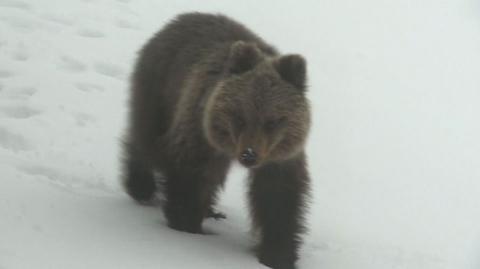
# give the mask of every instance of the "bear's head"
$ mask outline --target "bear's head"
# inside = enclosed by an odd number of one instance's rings
[[[289,159],[302,152],[310,126],[310,112],[308,100],[305,95],[306,87],[306,62],[300,55],[270,56],[261,52],[255,44],[242,41],[237,41],[231,46],[223,77],[214,89],[206,104],[203,122],[203,128],[208,141],[213,147],[237,160],[246,167],[257,167],[266,163]]]

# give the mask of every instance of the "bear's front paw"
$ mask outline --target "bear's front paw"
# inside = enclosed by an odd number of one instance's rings
[[[125,183],[125,187],[127,192],[130,196],[131,197],[141,204],[143,204],[147,205],[151,203],[153,199],[155,192],[155,186],[153,182],[145,181],[136,181],[130,180]]]
[[[265,265],[274,269],[295,269],[295,260],[294,255],[290,254],[287,252],[278,250],[278,249],[265,249],[261,250],[258,256],[259,260],[259,262]]]
[[[183,206],[175,205],[170,204],[172,203],[167,203],[165,210],[165,214],[168,223],[168,227],[176,230],[181,231],[192,233],[202,233],[202,217],[199,213],[194,210],[187,210],[187,208]]]
[[[205,217],[208,218],[212,218],[216,220],[220,220],[225,219],[227,218],[225,214],[221,212],[214,210],[216,209],[210,208],[209,209]]]

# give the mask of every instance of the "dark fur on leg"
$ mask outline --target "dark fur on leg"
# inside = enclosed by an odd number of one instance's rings
[[[204,209],[200,199],[200,186],[197,178],[193,176],[184,175],[169,173],[166,188],[166,195],[167,201],[164,210],[165,215],[167,219],[169,227],[176,230],[192,233],[202,233],[201,225],[204,217]]]
[[[212,208],[216,201],[216,196],[218,191],[223,184],[225,179],[229,164],[229,160],[224,157],[204,158],[194,158],[195,156],[191,154],[184,158],[177,158],[177,164],[172,164],[167,170],[167,178],[165,187],[166,199],[167,199],[164,211],[169,227],[178,230],[193,233],[202,233],[202,225],[203,219],[212,216]]]
[[[124,181],[123,179],[124,186],[127,192],[132,198],[141,203],[147,203],[152,200],[156,189],[155,184],[154,178],[153,171],[142,159],[138,153],[130,146],[124,160]]]
[[[258,257],[260,262],[275,269],[291,269],[295,268],[295,262],[298,257],[298,249],[301,242],[300,234],[304,231],[303,219],[303,215],[306,203],[305,199],[309,188],[309,179],[305,165],[305,157],[303,155],[298,158],[280,163],[272,163],[251,171],[251,184],[249,194],[250,198],[251,212],[255,226],[259,229],[261,236],[260,244],[258,247]]]

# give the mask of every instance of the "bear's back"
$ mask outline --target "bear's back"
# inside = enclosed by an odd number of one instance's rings
[[[140,54],[138,66],[150,70],[156,70],[156,78],[163,75],[180,74],[186,76],[185,72],[192,65],[202,60],[206,57],[211,57],[212,51],[217,52],[219,59],[227,53],[224,49],[229,48],[230,44],[238,40],[250,42],[255,42],[260,49],[267,55],[276,55],[275,49],[266,43],[259,37],[242,25],[223,15],[216,15],[200,13],[187,13],[178,16],[169,23],[150,40],[143,48]]]
[[[267,54],[275,54],[275,50],[270,46],[266,44],[263,40],[241,24],[223,15],[217,15],[201,13],[187,13],[178,16],[164,28],[165,29],[158,34],[167,36],[167,41],[172,43],[176,48],[180,48],[184,46],[194,46],[203,49],[221,43],[230,43],[239,40],[250,42],[254,42]]]
[[[132,76],[132,93],[131,103],[132,111],[131,116],[133,136],[139,136],[141,140],[151,142],[157,137],[163,134],[170,128],[174,115],[178,109],[183,110],[184,108],[179,108],[179,101],[182,94],[189,94],[194,99],[198,100],[200,96],[193,97],[194,93],[188,93],[180,91],[191,76],[193,66],[200,63],[206,68],[211,68],[217,71],[222,69],[232,43],[238,40],[256,43],[259,49],[267,55],[275,55],[277,51],[244,26],[223,15],[216,15],[200,13],[186,13],[178,16],[165,26],[150,39],[140,51],[135,69]],[[204,81],[204,87],[213,83],[219,76],[214,75]]]

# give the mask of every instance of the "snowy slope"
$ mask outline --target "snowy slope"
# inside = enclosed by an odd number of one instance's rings
[[[136,52],[145,41],[166,22],[180,12],[193,11],[223,12],[243,22],[282,51],[303,53],[309,62],[310,94],[314,110],[314,126],[308,147],[312,177],[314,181],[314,198],[310,212],[310,232],[307,237],[298,268],[365,269],[475,269],[480,267],[480,127],[480,4],[473,0],[427,0],[421,1],[347,0],[297,1],[173,1],[167,4],[162,1],[96,0],[0,0],[0,269],[33,268],[262,268],[252,255],[244,194],[244,171],[236,166],[231,174],[219,208],[228,214],[228,220],[205,223],[210,235],[191,235],[169,230],[158,208],[138,206],[127,198],[118,185],[120,142],[125,124],[128,78]]]

